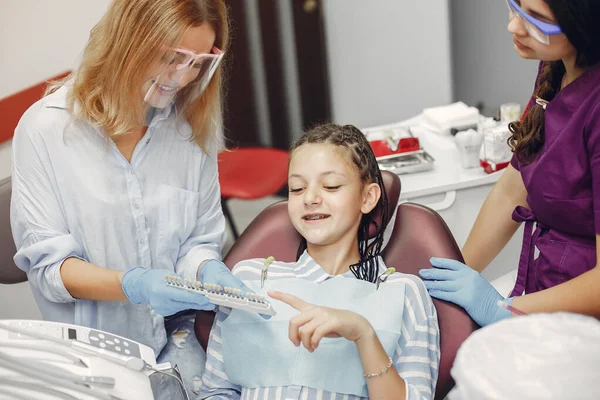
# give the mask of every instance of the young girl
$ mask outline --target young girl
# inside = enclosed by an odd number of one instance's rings
[[[452,260],[435,259],[431,263],[438,268],[420,271],[432,296],[460,305],[482,326],[511,316],[509,312],[497,306],[497,301],[504,298],[479,274],[506,244],[521,223],[525,221],[525,231],[516,284],[509,299],[516,308],[528,313],[565,311],[600,317],[600,269],[597,264],[600,250],[600,63],[600,2],[596,0],[506,0],[510,13],[509,28],[516,51],[523,58],[541,60],[533,98],[523,120],[510,125],[512,136],[509,142],[515,152],[512,162],[487,198],[464,247],[463,253],[467,266]]]
[[[292,148],[289,166],[289,218],[304,240],[296,263],[266,262],[262,259],[243,261],[234,266],[234,274],[259,293],[268,292],[277,314],[268,321],[250,312],[220,308],[211,332],[201,394],[202,398],[337,399],[357,399],[369,397],[381,399],[432,399],[434,394],[439,362],[439,331],[436,312],[422,282],[416,276],[394,273],[381,283],[387,269],[380,255],[385,224],[381,224],[373,241],[368,241],[368,231],[373,211],[377,206],[386,209],[386,198],[380,171],[368,142],[362,133],[352,126],[324,125],[309,131]],[[267,264],[266,280],[260,281]]]
[[[225,232],[217,173],[217,154],[220,113],[221,72],[217,66],[228,44],[228,12],[223,0],[114,0],[99,23],[92,30],[79,67],[69,78],[25,112],[14,134],[13,147],[11,226],[18,251],[14,261],[27,275],[37,302],[45,319],[92,327],[126,337],[152,347],[160,362],[168,361],[178,366],[190,394],[202,373],[205,355],[193,335],[194,315],[184,310],[214,308],[204,296],[167,287],[163,276],[170,274],[242,288],[241,284],[219,260]]]

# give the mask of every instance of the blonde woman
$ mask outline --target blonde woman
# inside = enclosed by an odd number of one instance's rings
[[[17,248],[15,263],[26,272],[44,318],[96,328],[138,341],[154,349],[159,362],[169,361],[179,368],[190,395],[199,384],[205,357],[193,334],[193,317],[186,310],[213,310],[205,297],[165,286],[164,275],[171,274],[237,288],[246,289],[219,260],[225,235],[225,224],[220,202],[216,152],[219,145],[222,76],[219,65],[228,44],[228,14],[223,0],[114,0],[100,22],[93,28],[79,68],[24,114],[15,132],[13,146],[13,194],[11,206],[11,224]]]

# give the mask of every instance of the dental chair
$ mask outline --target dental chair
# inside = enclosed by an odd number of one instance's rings
[[[418,275],[418,270],[431,267],[429,260],[432,256],[463,260],[461,253],[448,227],[439,215],[434,211],[421,205],[406,203],[397,206],[401,187],[399,177],[385,170],[382,174],[388,198],[388,215],[392,216],[395,210],[396,215],[391,236],[382,254],[387,266],[395,268],[400,272]],[[277,260],[292,262],[296,260],[296,254],[301,238],[289,220],[287,209],[287,201],[271,205],[261,212],[242,234],[225,257],[224,262],[230,268],[240,261],[252,258],[264,258],[272,255]],[[452,304],[433,299],[437,311],[440,329],[441,355],[438,380],[435,399],[443,399],[454,385],[450,372],[456,353],[460,345],[477,327],[464,310]],[[195,328],[196,335],[202,346],[206,349],[214,316],[214,312],[197,312]],[[376,220],[381,224],[381,212]],[[375,229],[374,225],[370,231],[374,237]]]
[[[0,284],[13,284],[27,281],[27,277],[26,273],[18,268],[15,264],[13,258],[16,252],[16,250],[11,231],[10,220],[11,177],[9,177],[0,181],[0,227],[3,227],[0,230]]]

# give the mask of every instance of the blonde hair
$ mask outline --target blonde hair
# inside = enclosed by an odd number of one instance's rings
[[[141,99],[143,95],[142,90],[149,68],[159,62],[165,53],[161,49],[174,47],[188,29],[207,23],[214,29],[216,35],[214,46],[226,52],[229,38],[229,23],[226,5],[223,0],[114,0],[105,15],[91,31],[79,68],[70,76],[52,86],[48,92],[54,91],[68,80],[74,80],[68,99],[68,108],[76,116],[104,129],[109,136],[127,133],[143,125],[145,121],[147,106]],[[175,103],[177,111],[191,126],[193,139],[204,151],[207,139],[213,139],[221,119],[222,105],[221,87],[223,83],[223,72],[218,68],[202,95],[192,100],[191,95],[190,85],[178,92]]]

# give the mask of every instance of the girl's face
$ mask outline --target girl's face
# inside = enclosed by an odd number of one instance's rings
[[[525,27],[525,23],[521,17],[509,17],[508,31],[512,34],[515,50],[522,58],[529,59],[536,59],[544,61],[556,61],[571,57],[576,55],[576,51],[569,41],[564,33],[549,36],[550,44],[541,43],[530,35]],[[537,20],[556,25],[557,22],[550,8],[544,0],[515,0],[524,12]]]
[[[374,183],[365,185],[361,180],[358,170],[347,158],[346,149],[330,144],[304,144],[292,152],[289,166],[288,179],[289,192],[288,210],[291,221],[295,228],[306,240],[309,246],[328,246],[344,243],[349,244],[356,242],[358,229],[362,216],[372,211],[376,205],[381,194],[379,186]]]
[[[142,89],[143,94],[146,102],[155,107],[164,107],[176,93],[193,81],[200,74],[202,65],[193,65],[189,69],[185,69],[186,73],[181,79],[178,75],[177,63],[164,61],[151,68],[148,73],[147,80]],[[176,48],[196,54],[211,54],[215,42],[216,34],[213,28],[208,24],[202,24],[202,25],[188,29],[184,35]],[[184,53],[179,54],[175,50],[167,52],[169,58],[174,57],[176,62],[179,57],[185,57]],[[178,79],[171,79],[176,75]]]

